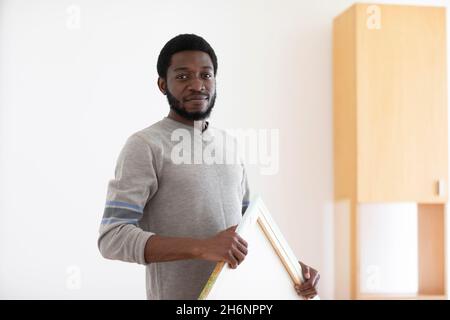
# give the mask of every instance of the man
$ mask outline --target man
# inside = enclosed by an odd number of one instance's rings
[[[189,33],[172,38],[163,48],[157,61],[158,87],[167,98],[170,108],[169,115],[162,120],[132,135],[127,141],[119,156],[115,172],[115,178],[109,182],[106,205],[100,229],[98,244],[101,253],[105,258],[125,261],[146,265],[147,299],[197,299],[217,262],[225,261],[234,269],[244,260],[247,253],[247,242],[234,231],[249,202],[249,189],[244,166],[241,162],[232,164],[216,163],[210,165],[197,159],[195,145],[212,149],[219,154],[222,146],[218,137],[225,132],[211,128],[206,120],[213,109],[216,97],[216,87],[217,59],[213,49],[203,38]],[[316,295],[316,288],[319,277],[317,271],[301,263],[307,282],[295,288],[299,294],[309,298]],[[178,133],[188,133],[193,140],[194,148],[189,140],[182,151],[185,162],[173,161],[181,155],[173,150],[179,148]]]

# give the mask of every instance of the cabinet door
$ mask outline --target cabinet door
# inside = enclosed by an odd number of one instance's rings
[[[359,4],[357,8],[357,18],[355,22],[357,67],[356,75],[357,97],[357,126],[358,202],[390,201],[444,202],[447,197],[444,187],[447,183],[447,127],[445,21],[445,12],[443,8],[387,5],[374,6]],[[440,193],[438,186],[439,179],[442,183]]]

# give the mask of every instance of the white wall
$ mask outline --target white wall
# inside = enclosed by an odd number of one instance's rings
[[[215,49],[219,59],[218,97],[211,121],[214,126],[226,128],[280,129],[279,173],[271,176],[261,175],[257,166],[250,166],[250,181],[255,193],[260,193],[298,257],[321,271],[320,291],[323,298],[333,298],[332,140],[331,29],[333,17],[351,5],[353,1],[297,1],[293,0],[247,1],[98,1],[77,0],[67,1],[15,1],[0,1],[0,298],[144,298],[144,269],[138,266],[101,259],[96,246],[97,233],[105,199],[107,182],[113,175],[116,158],[126,138],[132,133],[157,121],[168,112],[167,103],[156,87],[156,61],[158,53],[167,40],[180,33],[196,33],[206,38]],[[445,0],[437,1],[395,1],[395,3],[447,5]],[[80,9],[79,29],[73,14]]]

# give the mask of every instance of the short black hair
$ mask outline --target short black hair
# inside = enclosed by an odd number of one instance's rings
[[[176,53],[183,51],[202,51],[208,54],[212,61],[214,69],[214,76],[217,72],[217,58],[215,53],[213,49],[207,41],[203,38],[194,34],[180,34],[167,42],[162,49],[159,55],[157,63],[157,71],[160,78],[166,78],[168,68],[169,68],[172,56]]]

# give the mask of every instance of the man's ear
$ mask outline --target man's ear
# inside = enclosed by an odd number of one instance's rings
[[[160,77],[158,77],[157,84],[159,88],[160,91],[165,95],[166,95],[167,89],[167,85],[166,80]]]

